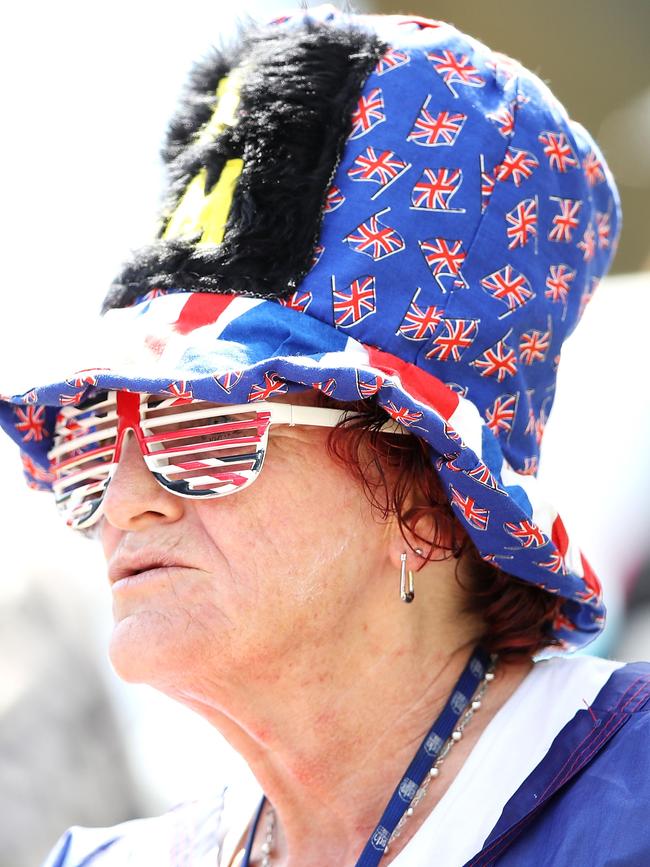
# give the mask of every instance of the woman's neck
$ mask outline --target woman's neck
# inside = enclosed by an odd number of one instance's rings
[[[207,717],[246,761],[276,812],[273,867],[322,867],[323,863],[353,866],[420,743],[445,704],[470,655],[474,641],[441,625],[438,635],[424,635],[417,629],[360,629],[355,638],[340,636],[338,647],[305,652],[284,663],[280,680],[271,671],[252,675],[241,692],[233,688],[214,690],[214,684],[201,683],[172,695]],[[415,833],[455,776],[486,725],[529,672],[531,664],[501,665],[480,710],[473,718],[463,738],[446,759],[441,774],[409,820],[384,863],[388,864]],[[263,823],[257,836],[260,843],[264,840]]]

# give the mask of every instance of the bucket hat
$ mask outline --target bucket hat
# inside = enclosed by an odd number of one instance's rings
[[[613,179],[596,144],[533,73],[445,23],[404,16],[364,16],[322,7],[244,29],[233,46],[214,52],[196,66],[169,130],[163,154],[170,177],[156,239],[127,262],[107,294],[102,315],[75,346],[78,362],[25,393],[1,397],[0,424],[19,445],[28,482],[39,490],[51,488],[48,453],[59,408],[80,403],[95,392],[115,389],[229,403],[250,403],[313,387],[342,402],[372,397],[396,421],[425,441],[451,505],[484,559],[564,600],[552,633],[566,648],[584,645],[603,628],[604,613],[599,582],[536,481],[540,445],[553,400],[562,344],[574,328],[613,256],[620,225],[619,201]]]

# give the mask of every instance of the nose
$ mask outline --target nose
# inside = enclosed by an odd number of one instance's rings
[[[146,529],[158,524],[170,524],[179,520],[184,514],[184,501],[158,484],[146,465],[133,432],[129,430],[125,432],[118,464],[105,492],[103,504],[103,514],[108,523],[117,529],[125,531],[137,531]]]

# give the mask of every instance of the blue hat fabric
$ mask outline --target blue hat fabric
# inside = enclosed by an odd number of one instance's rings
[[[298,32],[301,27],[356,28],[376,33],[386,48],[363,85],[350,118],[348,134],[327,190],[311,268],[291,293],[279,298],[227,293],[150,288],[131,305],[108,310],[101,319],[102,340],[90,332],[90,348],[63,377],[0,402],[0,424],[20,446],[29,483],[44,490],[50,487],[47,455],[58,407],[79,402],[95,390],[126,389],[231,403],[254,402],[298,389],[317,388],[342,402],[373,396],[386,412],[429,445],[432,460],[456,514],[483,558],[565,600],[553,634],[569,648],[591,641],[604,623],[599,582],[541,491],[535,477],[544,428],[552,406],[562,344],[574,328],[613,255],[620,226],[620,209],[614,181],[596,144],[535,75],[445,23],[395,16],[356,16],[324,7],[282,18],[273,26]]]

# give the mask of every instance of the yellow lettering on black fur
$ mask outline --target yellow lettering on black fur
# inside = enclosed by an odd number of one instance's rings
[[[196,246],[214,246],[222,242],[236,186],[243,167],[243,159],[233,158],[226,162],[217,182],[210,191],[206,193],[207,171],[204,167],[192,178],[178,202],[163,234],[163,239],[190,239],[200,236]],[[236,125],[236,112],[239,104],[241,80],[237,70],[219,81],[216,93],[217,101],[213,114],[198,134],[196,142],[200,145],[208,143],[223,133],[226,127]]]

